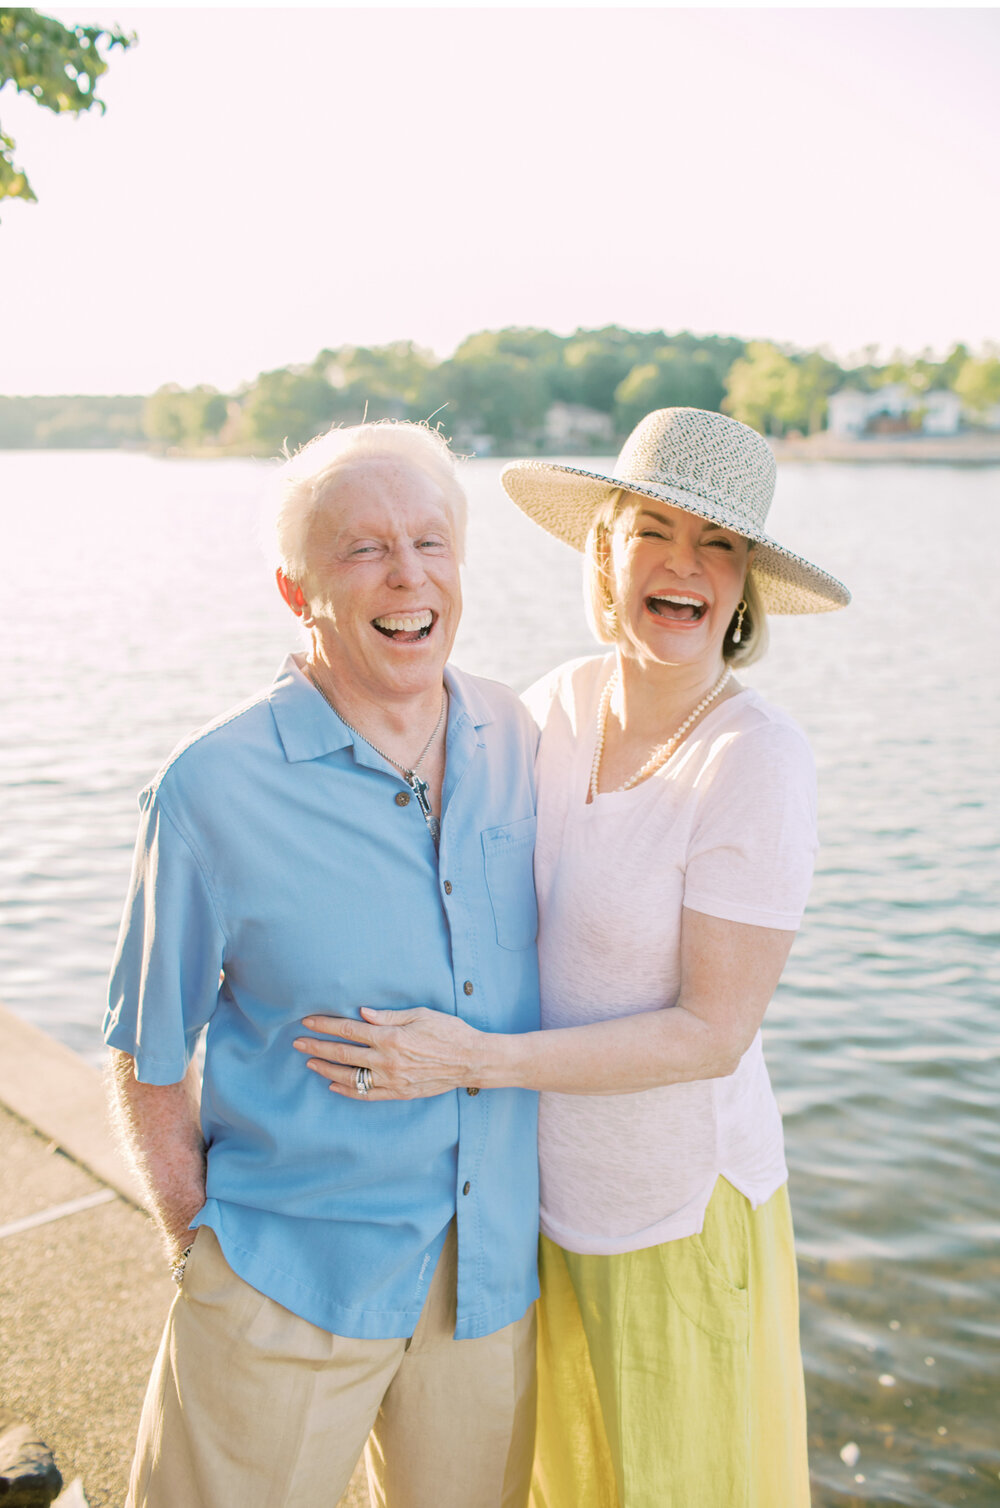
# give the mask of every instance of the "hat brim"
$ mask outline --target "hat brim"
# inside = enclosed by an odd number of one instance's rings
[[[737,524],[725,508],[684,489],[659,484],[628,481],[610,475],[550,462],[525,460],[508,463],[501,475],[501,484],[518,507],[544,529],[582,553],[597,509],[617,490],[622,489],[668,503],[750,539],[754,546],[750,567],[767,612],[775,614],[809,614],[836,610],[850,603],[850,593],[840,581],[760,532],[750,532],[742,519]]]

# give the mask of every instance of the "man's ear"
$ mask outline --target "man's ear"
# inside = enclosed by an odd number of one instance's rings
[[[297,617],[304,617],[306,608],[306,600],[302,589],[278,567],[276,571],[276,580],[279,591],[283,599]]]

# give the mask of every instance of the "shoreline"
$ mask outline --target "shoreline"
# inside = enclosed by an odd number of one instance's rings
[[[1000,465],[1000,433],[989,432],[951,436],[884,436],[861,440],[838,438],[824,431],[819,434],[798,439],[769,437],[767,441],[779,463],[785,461],[879,464],[891,463],[976,466]]]
[[[939,437],[909,435],[856,439],[839,438],[823,431],[815,435],[796,438],[765,436],[779,464],[786,461],[864,464],[917,464],[975,466],[1000,465],[1000,433],[991,431]],[[272,453],[264,454],[246,446],[175,448],[143,444],[132,444],[104,447],[0,447],[0,455],[76,454],[81,455],[118,453],[181,461],[247,459],[265,463],[281,459]],[[584,465],[607,460],[607,455],[596,451],[584,454],[511,448],[505,451],[491,451],[471,458],[498,462],[517,459],[568,460]]]
[[[0,1003],[0,1107],[4,1107],[102,1183],[139,1209],[144,1207],[144,1197],[133,1174],[114,1141],[107,1112],[102,1072],[66,1045]]]

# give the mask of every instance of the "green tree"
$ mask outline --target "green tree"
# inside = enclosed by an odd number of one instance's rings
[[[228,418],[229,406],[226,397],[210,386],[203,385],[195,389],[191,395],[192,416],[198,436],[203,441],[217,436]]]
[[[270,451],[280,450],[286,442],[290,449],[295,449],[328,427],[337,415],[337,396],[326,378],[309,369],[285,368],[261,374],[249,390],[243,405],[243,415],[247,438]]]
[[[34,445],[46,448],[81,449],[103,449],[141,442],[143,436],[140,420],[141,399],[77,396],[57,400],[58,410],[36,422],[33,440]]]
[[[480,332],[465,339],[456,351],[454,359],[461,361],[486,361],[510,357],[528,361],[537,376],[543,380],[546,400],[557,398],[568,399],[568,394],[564,390],[565,363],[564,358],[566,340],[552,332],[531,327],[506,327],[500,330]],[[535,416],[539,424],[543,421],[544,415]]]
[[[172,447],[180,446],[185,440],[185,420],[183,402],[184,392],[177,384],[165,384],[147,399],[143,408],[142,422],[145,435],[153,441]]]
[[[103,115],[106,107],[96,94],[97,83],[109,67],[103,52],[119,47],[124,50],[135,44],[136,35],[94,26],[69,26],[29,8],[0,8],[0,92],[11,82],[16,92],[28,94],[36,103],[56,113],[79,114],[97,107]],[[0,198],[37,200],[25,172],[14,163],[15,141],[0,129]]]
[[[203,385],[186,391],[175,384],[166,384],[145,400],[142,416],[143,431],[147,438],[171,448],[199,446],[216,438],[228,416],[228,401],[214,387]]]
[[[954,390],[972,412],[981,416],[1000,404],[1000,354],[989,351],[980,358],[966,357],[953,383]]]
[[[550,402],[550,392],[544,377],[529,358],[499,351],[478,340],[463,344],[455,356],[436,368],[425,388],[428,413],[444,407],[440,420],[446,430],[463,429],[492,436],[500,446],[526,447],[532,444],[541,428]]]
[[[912,358],[897,347],[889,360],[874,372],[874,388],[896,385],[906,386],[913,393],[925,392],[929,386],[927,369],[929,364],[930,352],[925,352],[923,358]]]
[[[900,384],[916,395],[939,389],[954,389],[958,375],[971,353],[963,343],[956,343],[946,355],[939,361],[928,348],[914,358],[897,348],[888,361],[880,365],[877,361],[877,347],[873,345],[866,347],[863,353],[866,359],[863,364],[842,372],[842,381],[853,387],[870,392],[889,385]]]
[[[425,418],[423,390],[428,374],[436,364],[434,355],[410,341],[398,341],[379,347],[348,346],[320,351],[310,370],[329,384],[334,396],[334,417],[343,420],[358,421],[366,412],[368,418]]]
[[[566,339],[551,332],[531,327],[515,327],[503,327],[497,331],[480,331],[465,338],[454,354],[458,360],[489,359],[503,355],[528,358],[540,367],[551,368],[562,361]]]
[[[736,337],[712,336],[700,336],[684,331],[671,337],[668,343],[672,348],[689,355],[699,352],[706,359],[722,382],[733,363],[745,354],[746,343]]]
[[[664,407],[687,406],[717,411],[724,397],[723,383],[713,366],[709,353],[695,349],[689,353],[672,345],[659,348],[653,360],[635,365],[615,390],[614,409],[617,427],[622,434],[630,431],[647,412]]]
[[[950,387],[967,353],[964,347],[956,346],[944,361],[938,361],[930,348],[925,348],[918,356],[910,356],[897,349],[887,364],[875,370],[874,383],[875,388],[898,384],[905,386],[911,393],[918,395],[943,387]]]
[[[781,435],[790,429],[813,432],[820,428],[825,418],[828,394],[843,381],[841,368],[817,352],[795,358],[770,342],[753,342],[748,345],[745,355],[734,363],[726,379],[726,397],[722,404],[723,411],[765,434]]]
[[[952,389],[959,374],[971,354],[965,345],[957,342],[938,367],[937,378],[935,386]]]
[[[0,448],[114,448],[123,444],[134,444],[142,441],[141,414],[144,403],[142,396],[53,395],[52,396],[0,397]]]
[[[942,374],[942,364],[936,360],[932,351],[928,347],[904,368],[904,373],[901,380],[916,394],[924,394],[944,385]]]
[[[796,378],[784,416],[785,428],[793,428],[810,433],[816,433],[826,425],[829,395],[843,385],[845,375],[839,365],[820,352],[813,352],[795,358]]]
[[[753,342],[748,345],[745,355],[734,363],[726,379],[726,396],[722,406],[726,413],[764,434],[776,431],[776,412],[781,408],[785,390],[790,378],[791,361],[776,346],[767,342]]]
[[[616,391],[631,369],[645,354],[642,343],[635,335],[614,326],[598,331],[579,331],[567,341],[564,353],[565,366],[570,380],[568,399],[604,413],[612,413]]]

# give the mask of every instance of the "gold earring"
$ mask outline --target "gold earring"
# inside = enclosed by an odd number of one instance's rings
[[[737,608],[737,622],[732,637],[733,644],[740,644],[742,637],[742,628],[744,617],[748,609],[748,605],[745,600],[741,599]]]

